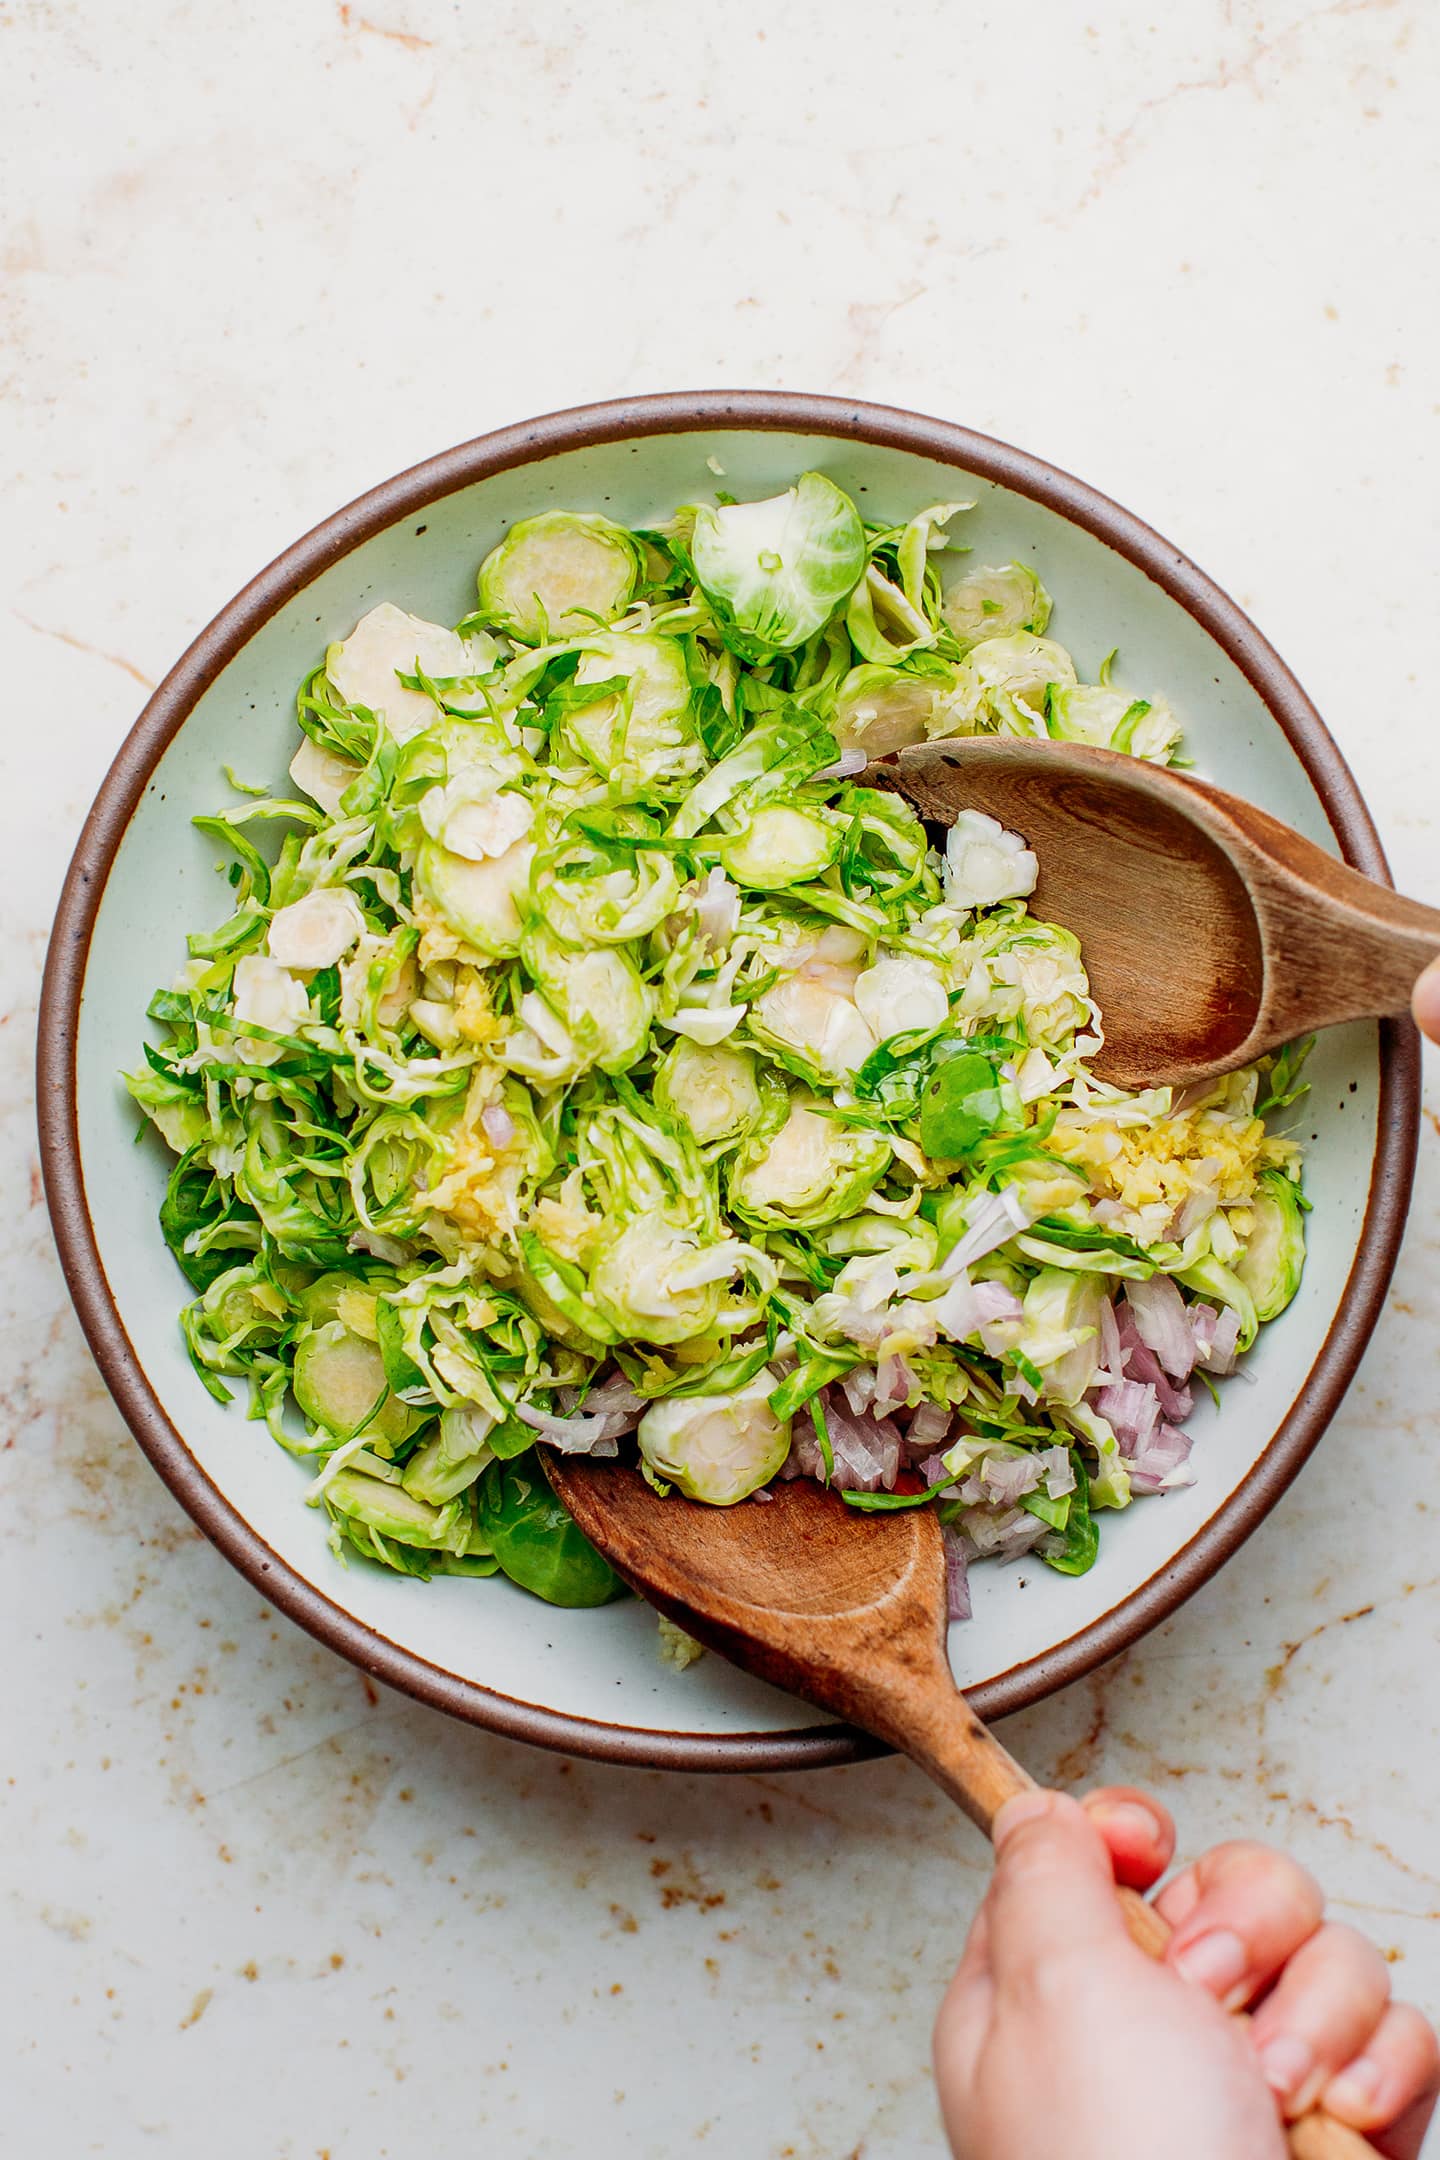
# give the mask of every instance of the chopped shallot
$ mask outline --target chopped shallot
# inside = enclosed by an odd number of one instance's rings
[[[1141,1342],[1154,1353],[1171,1378],[1182,1383],[1194,1368],[1196,1343],[1184,1300],[1177,1285],[1166,1275],[1157,1274],[1146,1281],[1131,1281],[1126,1284],[1125,1299]]]
[[[1198,1301],[1187,1309],[1196,1344],[1196,1363],[1218,1377],[1234,1371],[1240,1325],[1239,1315],[1230,1306],[1222,1309]]]
[[[1177,1489],[1194,1483],[1195,1477],[1188,1460],[1192,1443],[1189,1435],[1168,1423],[1161,1423],[1150,1441],[1131,1461],[1129,1466],[1132,1491],[1147,1494]]]
[[[968,1578],[968,1553],[966,1540],[955,1527],[947,1525],[942,1528],[942,1540],[946,1564],[948,1617],[953,1621],[964,1621],[972,1618],[972,1606]]]
[[[487,1138],[493,1146],[503,1149],[513,1141],[517,1130],[515,1121],[507,1109],[499,1103],[490,1103],[481,1112],[481,1122]]]

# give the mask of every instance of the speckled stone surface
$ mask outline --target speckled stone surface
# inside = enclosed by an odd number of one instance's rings
[[[914,1772],[892,1761],[795,1778],[710,1780],[575,1765],[458,1728],[374,1687],[272,1614],[190,1528],[128,1439],[84,1352],[48,1241],[29,1102],[32,1017],[48,920],[78,821],[148,686],[249,573],[342,500],[429,451],[527,413],[630,390],[741,382],[852,393],[935,411],[1024,444],[1107,488],[1188,549],[1248,606],[1315,695],[1373,804],[1401,883],[1437,901],[1434,627],[1440,608],[1434,114],[1440,19],[1419,0],[1000,7],[922,0],[885,22],[850,0],[720,10],[260,0],[242,13],[165,0],[0,0],[0,463],[7,476],[0,593],[3,1141],[0,1792],[6,2152],[247,2160],[401,2160],[417,2153],[900,2160],[937,2154],[927,2026],[984,1877],[976,1840]],[[1302,1480],[1220,1579],[1131,1655],[1006,1728],[1007,1742],[1045,1778],[1149,1782],[1177,1809],[1187,1849],[1250,1830],[1289,1841],[1395,1960],[1397,1986],[1440,2011],[1440,1800],[1435,1796],[1440,1145],[1428,1114],[1413,1226],[1386,1317],[1342,1414]]]

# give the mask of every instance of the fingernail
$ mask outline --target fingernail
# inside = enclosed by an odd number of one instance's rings
[[[1432,962],[1421,975],[1416,984],[1413,999],[1414,1016],[1420,1028],[1433,1039],[1440,1039],[1440,967]]]
[[[1087,1807],[1087,1811],[1097,1823],[1126,1833],[1126,1841],[1141,1840],[1152,1845],[1158,1840],[1160,1826],[1153,1813],[1137,1802],[1122,1801]]]
[[[1169,1961],[1186,1980],[1205,1988],[1223,2001],[1245,1979],[1249,1966],[1249,1952],[1244,1942],[1230,1929],[1215,1929],[1200,1936],[1169,1953]]]
[[[1275,2093],[1285,2096],[1293,2095],[1314,2069],[1313,2049],[1298,2035],[1282,2033],[1269,2040],[1259,2051],[1259,2061],[1266,2080]]]
[[[1326,2088],[1324,2096],[1327,2108],[1334,2112],[1344,2112],[1363,2115],[1369,2112],[1378,2098],[1383,2081],[1383,2072],[1379,2064],[1366,2055],[1353,2060]]]
[[[1053,1796],[1048,1790],[1039,1788],[1017,1794],[1003,1804],[994,1818],[991,1831],[993,1847],[999,1852],[1005,1841],[1024,1823],[1050,1814]]]

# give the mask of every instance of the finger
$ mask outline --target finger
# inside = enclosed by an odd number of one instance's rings
[[[1110,1850],[1115,1880],[1137,1889],[1148,1890],[1169,1865],[1174,1853],[1175,1835],[1173,1821],[1161,1802],[1133,1787],[1102,1788],[1081,1797],[1081,1805]]]
[[[988,1925],[982,1908],[973,1925],[959,1964],[937,2012],[932,2038],[932,2052],[938,2090],[946,2104],[952,2095],[962,2111],[990,2031],[994,2005],[994,1992],[987,1945]]]
[[[1074,1960],[1083,1957],[1094,1979],[1094,1961],[1108,1946],[1130,1949],[1117,1901],[1109,1851],[1077,1801],[1058,1793],[1027,1793],[1005,1804],[995,1821],[996,1869],[987,1901],[989,1959],[998,1995],[1019,1994],[1031,2002],[1069,1989]]]
[[[1207,1989],[1228,2008],[1238,2008],[1251,2000],[1319,1926],[1324,1900],[1314,1878],[1288,1856],[1260,1844],[1239,1841],[1213,1848],[1164,1890],[1155,1904],[1174,1930],[1165,1959],[1188,1980]]]
[[[1377,2149],[1391,2160],[1416,2160],[1440,2089],[1440,2044],[1430,2023],[1412,2004],[1391,2004],[1356,2059],[1325,2087],[1322,2097],[1325,2110],[1353,2128],[1369,2133]]]
[[[1412,1009],[1416,1023],[1423,1033],[1433,1041],[1440,1041],[1440,959],[1431,962],[1416,982],[1413,994]]]
[[[1288,1960],[1273,1989],[1254,2014],[1250,2032],[1264,2073],[1288,2119],[1307,2111],[1333,2076],[1363,2051],[1385,2013],[1390,1993],[1389,1968],[1374,1945],[1355,1929],[1332,1923],[1323,1926]]]
[[[977,1910],[970,1926],[952,1984],[982,1978],[988,1980],[990,1976],[990,1930],[987,1889],[986,1897]]]

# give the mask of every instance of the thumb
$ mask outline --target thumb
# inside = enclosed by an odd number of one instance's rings
[[[1028,1990],[1045,1968],[1068,1967],[1078,1952],[1088,1958],[1106,1947],[1129,1943],[1117,1898],[1110,1851],[1081,1806],[1068,1796],[1050,1791],[1022,1794],[1001,1808],[994,1825],[996,1867],[986,1906],[990,1963],[997,1991]]]
[[[1416,1023],[1422,1032],[1433,1041],[1440,1042],[1440,958],[1430,963],[1418,979],[1413,993],[1412,1008]]]

